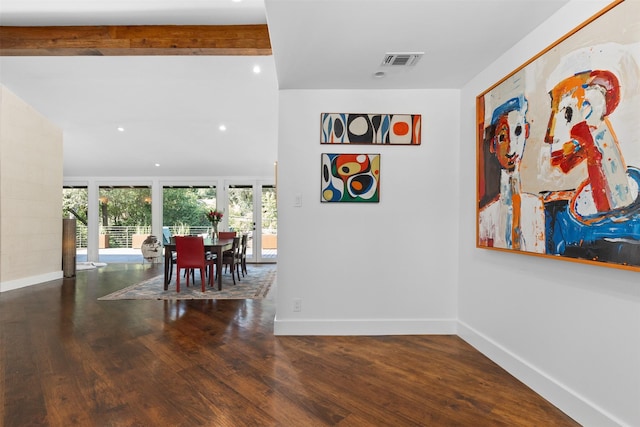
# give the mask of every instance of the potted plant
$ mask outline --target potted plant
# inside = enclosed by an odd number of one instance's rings
[[[217,211],[217,209],[213,209],[206,213],[207,219],[211,222],[212,228],[211,238],[216,239],[218,238],[218,225],[219,223],[222,219],[224,214],[220,211]]]

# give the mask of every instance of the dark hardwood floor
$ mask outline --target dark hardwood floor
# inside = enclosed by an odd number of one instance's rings
[[[56,281],[0,294],[0,425],[6,427],[47,426],[455,426],[576,426],[575,422],[456,336],[294,337],[273,336],[274,290],[266,300],[118,301],[96,301],[99,297],[160,273],[159,266],[134,264],[112,264],[96,270],[79,271],[76,278]]]

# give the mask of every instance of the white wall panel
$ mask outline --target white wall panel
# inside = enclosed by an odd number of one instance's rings
[[[280,92],[279,156],[278,161],[279,254],[276,334],[384,334],[455,333],[457,262],[455,254],[457,250],[458,126],[459,92],[455,90],[368,91],[362,90],[296,90]],[[320,145],[320,116],[322,112],[423,114],[422,146]],[[381,153],[381,190],[379,203],[320,203],[321,154],[323,153]],[[302,311],[293,312],[294,298],[302,298]],[[302,197],[302,207],[293,207],[297,194]]]

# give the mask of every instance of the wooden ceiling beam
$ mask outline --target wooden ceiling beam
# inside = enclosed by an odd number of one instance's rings
[[[88,56],[187,55],[268,55],[272,53],[267,25],[259,25],[226,25],[222,26],[190,25],[111,26],[52,26],[32,27],[0,26],[0,56]]]

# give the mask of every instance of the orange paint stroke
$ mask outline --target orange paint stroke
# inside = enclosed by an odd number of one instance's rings
[[[404,122],[399,122],[394,124],[393,129],[394,134],[399,135],[406,135],[409,131],[409,127],[408,123]]]

